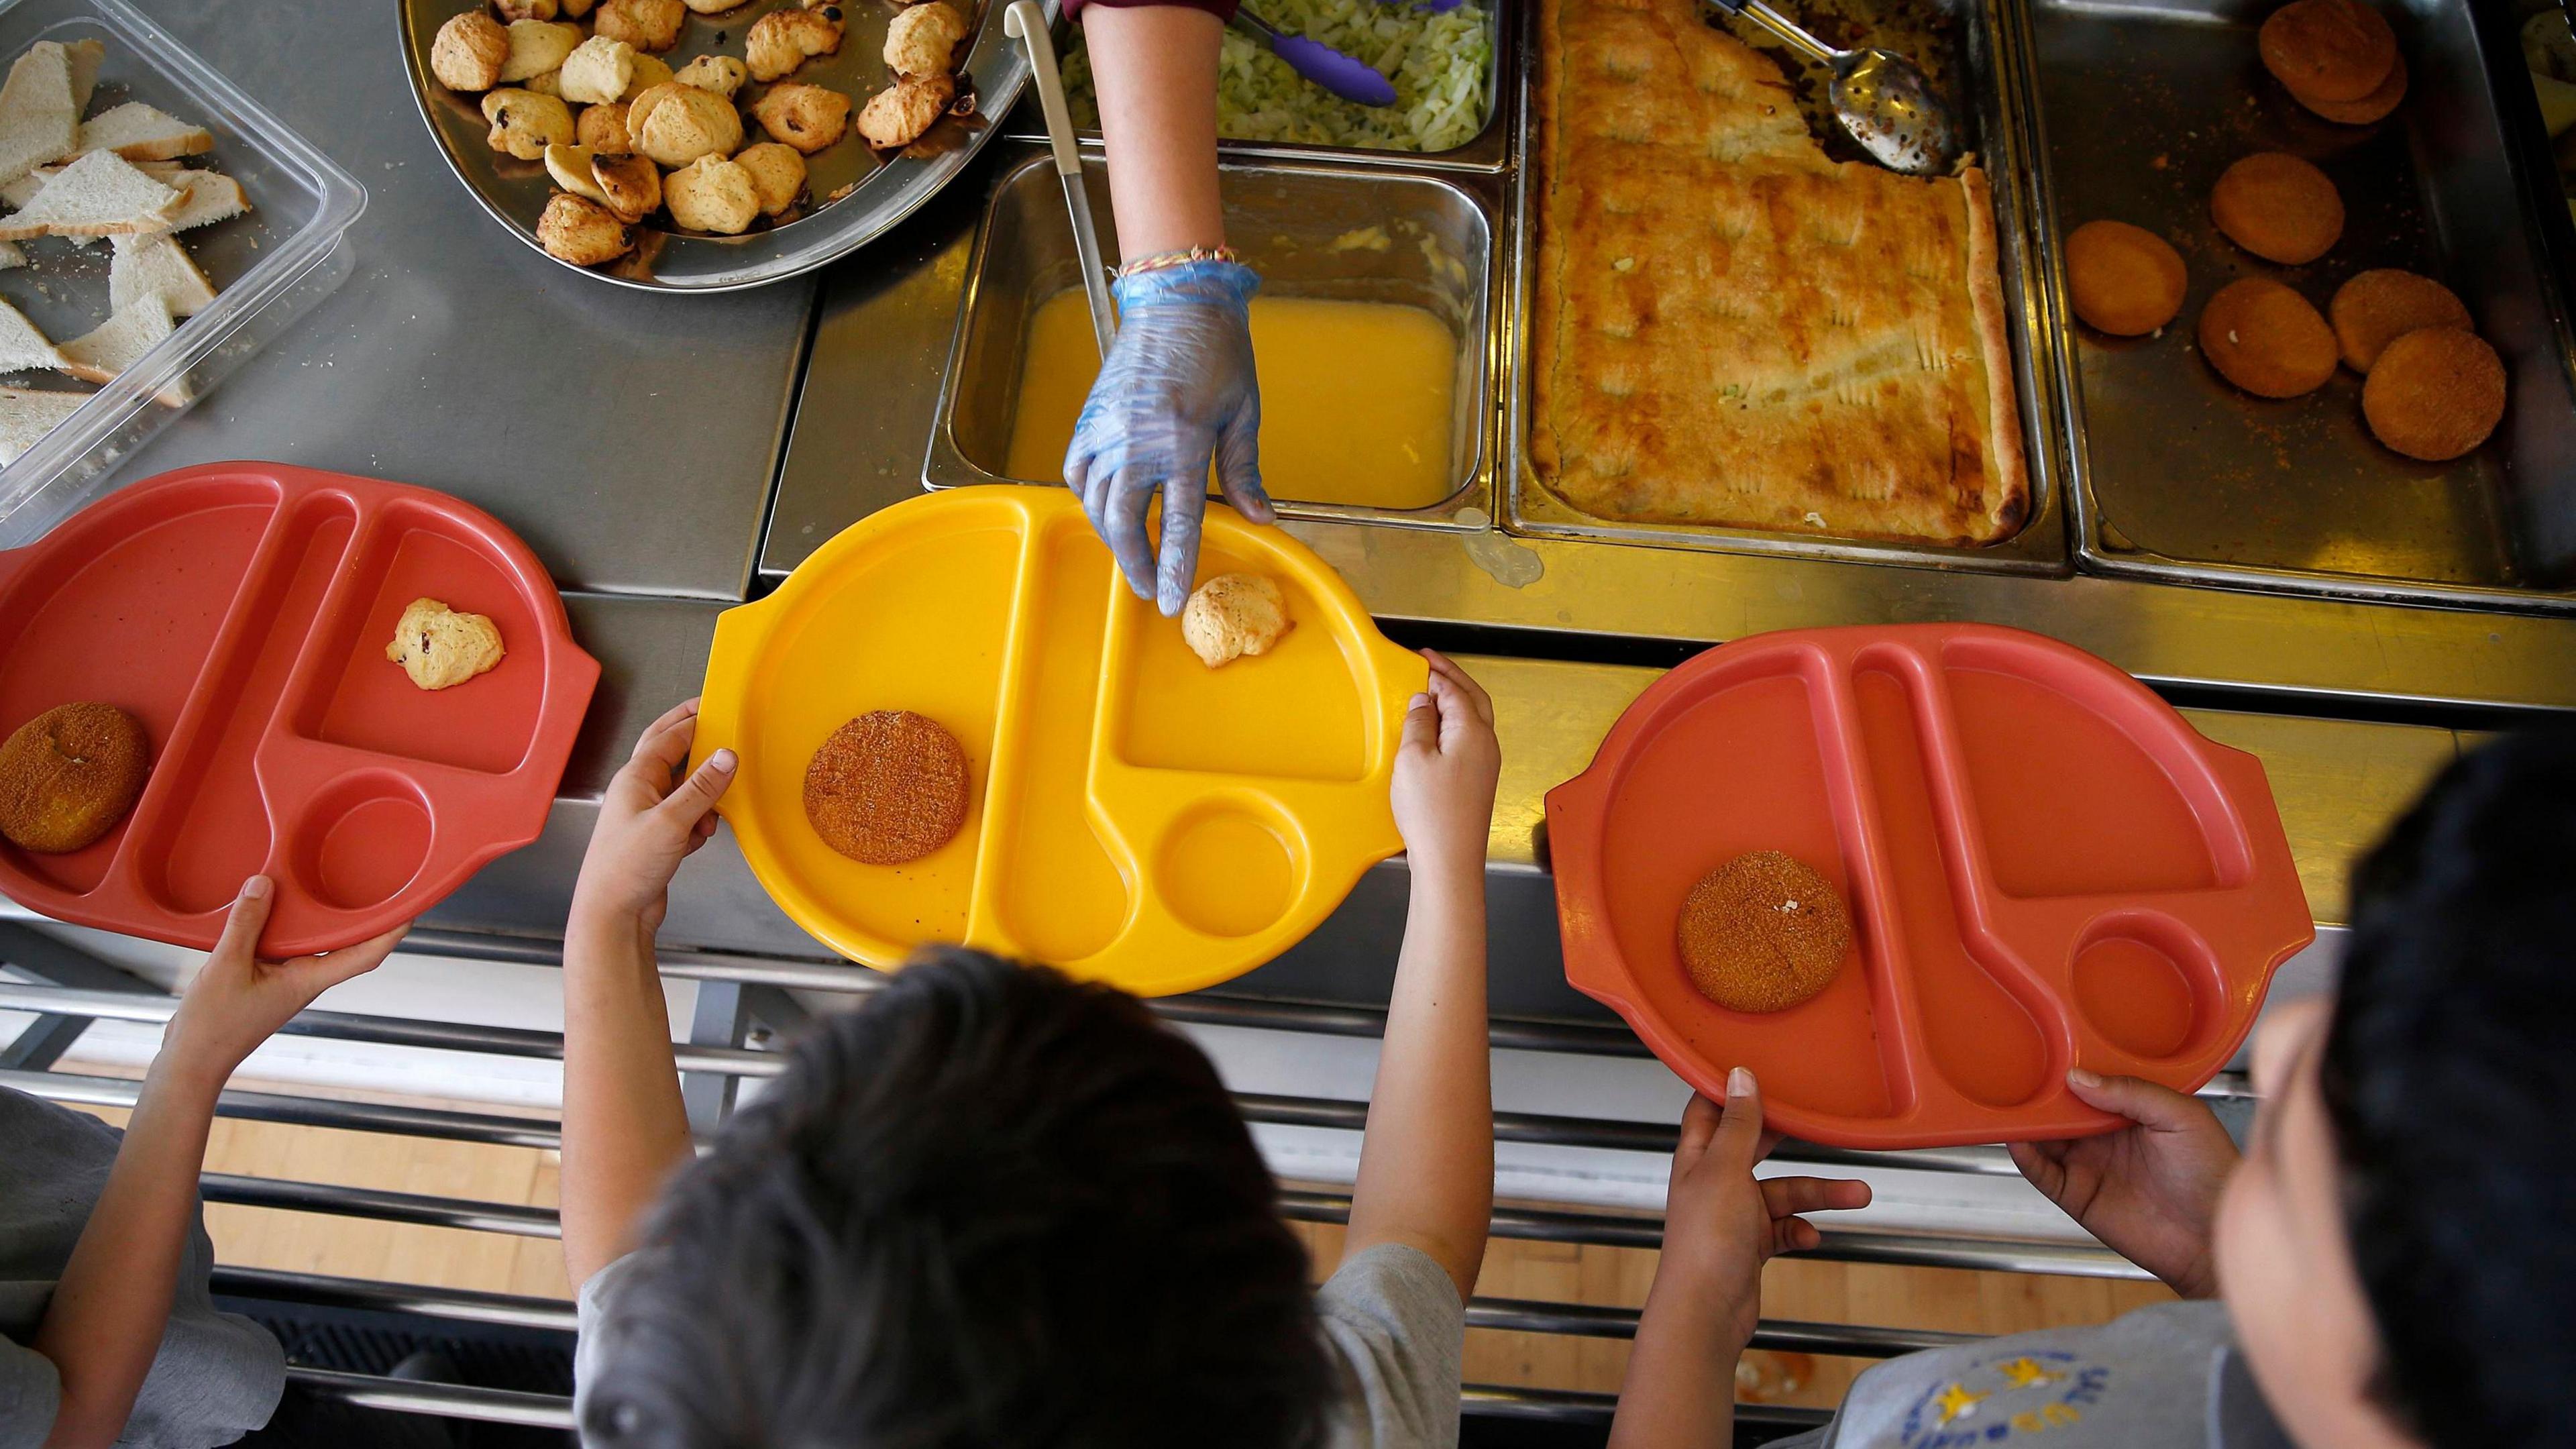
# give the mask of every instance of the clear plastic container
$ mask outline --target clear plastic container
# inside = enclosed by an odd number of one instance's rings
[[[183,233],[180,242],[219,290],[216,298],[0,473],[0,549],[27,544],[106,489],[122,459],[185,411],[153,400],[181,376],[199,399],[209,394],[235,366],[289,328],[347,276],[351,266],[341,237],[366,207],[366,192],[357,180],[123,0],[0,0],[0,73],[34,42],[98,39],[107,47],[90,113],[137,99],[215,132],[213,152],[195,159],[235,178],[253,208],[246,215]],[[56,342],[79,335],[107,319],[109,248],[103,241],[82,247],[63,237],[21,242],[30,264],[0,272],[0,292]],[[28,372],[0,378],[13,387],[80,389],[57,374]]]

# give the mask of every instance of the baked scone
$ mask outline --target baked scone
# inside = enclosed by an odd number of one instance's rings
[[[1697,0],[1541,0],[1540,251],[1534,289],[1532,457],[1541,480],[1570,506],[1594,517],[1974,544],[2010,537],[2028,519],[2030,497],[2004,321],[1995,227],[1983,172],[1929,181],[1828,158],[1809,132],[1777,64],[1710,26]]]
[[[2079,318],[2099,331],[2120,336],[2136,336],[2156,331],[2172,321],[2183,302],[2188,280],[2183,258],[2163,237],[2129,223],[2098,219],[2082,225],[2066,238],[2066,270],[2071,303]]]
[[[634,56],[634,70],[627,89],[619,99],[630,104],[647,90],[676,79],[676,72],[658,56],[638,50]]]
[[[2309,161],[2283,152],[2256,152],[2235,162],[2221,176],[2211,192],[2210,213],[2219,230],[2241,247],[2265,259],[2289,265],[2302,265],[2323,255],[2339,240],[2346,214],[2334,182]]]
[[[746,147],[732,159],[750,174],[758,191],[761,211],[775,217],[792,206],[806,185],[808,169],[802,154],[792,147],[775,141],[761,141]]]
[[[600,0],[593,23],[594,34],[624,41],[640,51],[661,52],[675,46],[688,13],[682,0]]]
[[[735,95],[748,78],[748,69],[744,62],[734,57],[718,55],[703,55],[693,59],[673,74],[672,79],[684,84],[692,85],[730,99]]]
[[[838,143],[849,131],[852,104],[846,94],[820,86],[790,82],[772,86],[754,106],[754,116],[769,137],[809,155]],[[911,87],[905,101],[896,104],[897,113],[907,122],[917,118],[920,124],[901,142],[871,144],[907,144],[934,123],[954,97],[954,83],[945,75],[922,81],[904,80],[869,102],[872,109],[884,95]]]
[[[1731,1010],[1760,1013],[1782,1011],[1818,996],[1838,975],[1854,940],[1849,914],[1838,893],[1820,873],[1785,852],[1759,851],[1736,857],[1705,876],[1690,890],[1677,920],[1678,953],[1695,989],[1712,1001]]]
[[[901,864],[929,855],[951,841],[963,826],[968,804],[968,768],[958,741],[936,722],[911,711],[876,711],[858,716],[835,730],[812,757],[803,784],[803,801],[810,824],[831,849],[854,860],[873,865]]]
[[[385,658],[400,665],[418,688],[435,691],[461,684],[499,665],[506,653],[499,629],[487,615],[454,611],[437,599],[422,597],[407,606],[386,649]],[[557,203],[592,206],[578,198],[558,194],[548,206],[549,216]]]
[[[1281,589],[1273,579],[1259,575],[1235,573],[1212,577],[1189,596],[1180,621],[1185,642],[1208,668],[1217,668],[1239,657],[1264,655],[1293,627]]]
[[[2258,35],[2258,48],[2264,65],[2295,94],[2327,102],[2353,102],[2369,95],[2381,85],[2399,57],[2394,34],[2384,17],[2364,0],[2293,0],[2268,16]]]
[[[576,138],[579,145],[601,154],[625,154],[634,151],[633,141],[627,130],[627,105],[615,102],[588,106],[576,115]]]
[[[625,42],[595,35],[576,46],[561,64],[560,93],[567,102],[589,105],[615,102],[624,92],[633,77],[635,50]]]
[[[2394,451],[2424,461],[2445,461],[2462,456],[2482,444],[2500,422],[2506,399],[2506,375],[2492,346],[2464,328],[2438,327],[2409,332],[2388,344],[2369,373],[2363,392],[2364,414],[2374,436]]]
[[[522,20],[553,21],[559,13],[557,0],[491,0],[492,8],[504,22],[514,22]]]
[[[2340,286],[2329,303],[2328,314],[2346,365],[2366,375],[2388,343],[2406,334],[2429,327],[2471,328],[2473,319],[2465,306],[2449,289],[2433,279],[2398,269],[2380,268],[2360,272]]]
[[[571,24],[530,19],[511,22],[507,29],[509,52],[498,78],[505,84],[520,82],[557,70],[582,41],[579,27]]]
[[[477,10],[454,15],[440,27],[433,41],[430,64],[433,75],[443,85],[458,92],[481,92],[500,83],[502,69],[511,54],[508,30],[484,12]]]
[[[745,35],[745,59],[751,78],[766,82],[780,79],[796,71],[808,57],[836,52],[843,35],[842,13],[836,4],[816,9],[780,9],[761,16]]]
[[[635,223],[659,208],[663,200],[662,172],[649,158],[633,155],[593,155],[590,161],[591,176],[600,193],[597,199],[622,221]]]
[[[586,148],[575,145],[550,145],[543,158],[550,180],[566,192],[604,207],[609,204],[592,172],[593,153]]]
[[[710,154],[665,175],[662,185],[664,203],[674,224],[687,230],[726,235],[740,234],[761,214],[759,187],[749,171],[727,158]]]
[[[529,162],[541,159],[547,146],[574,142],[575,132],[570,112],[560,98],[533,93],[521,88],[504,88],[487,91],[481,103],[482,113],[491,126],[486,140],[492,149]]]
[[[2209,299],[2198,321],[2196,336],[2200,351],[2223,377],[2245,391],[2273,399],[2299,396],[2321,387],[2333,374],[2340,355],[2334,334],[2312,304],[2290,287],[2268,278],[2248,277],[2227,285]]]
[[[0,837],[26,851],[51,854],[78,851],[103,838],[132,809],[149,774],[149,741],[140,723],[124,711],[105,703],[79,702],[57,706],[23,723],[0,744]]]
[[[967,33],[966,23],[956,10],[938,0],[930,0],[897,13],[889,22],[882,55],[888,67],[900,75],[922,76],[950,71],[955,46]]]
[[[728,156],[741,146],[744,136],[741,118],[729,101],[710,92],[674,81],[647,93],[630,108],[629,127],[638,151],[666,168],[684,167],[706,155]]]

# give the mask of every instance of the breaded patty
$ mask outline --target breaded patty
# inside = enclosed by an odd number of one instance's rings
[[[927,717],[908,711],[872,711],[839,726],[813,756],[804,779],[803,800],[809,821],[832,850],[866,864],[891,865],[921,859],[947,844],[962,828],[968,804],[968,769],[961,745],[948,731]]]
[[[149,741],[141,724],[123,710],[105,703],[77,702],[57,706],[25,722],[0,745],[0,835],[22,849],[38,853],[67,853],[86,848],[107,834],[133,808],[149,773]]]
[[[1788,1009],[1821,994],[1837,975],[1853,943],[1852,924],[1842,899],[1823,875],[1793,857],[1776,851],[1756,851],[1734,858],[1702,878],[1686,897],[1677,925],[1680,955],[1696,989],[1716,1004],[1738,1011],[1765,1013]]]

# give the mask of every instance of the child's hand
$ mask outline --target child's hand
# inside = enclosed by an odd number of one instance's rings
[[[573,896],[573,917],[633,923],[648,934],[659,926],[667,908],[667,888],[681,861],[713,835],[717,822],[712,808],[734,779],[737,759],[731,749],[719,749],[685,780],[674,782],[691,749],[699,701],[695,697],[669,710],[645,730],[627,763],[613,778],[605,794]]]
[[[254,953],[274,905],[274,883],[263,875],[246,880],[215,948],[185,993],[169,1025],[154,1071],[176,1070],[203,1087],[217,1090],[251,1052],[329,987],[375,968],[389,955],[409,928],[407,923],[353,947],[279,962],[260,961]]]
[[[1404,723],[1392,780],[1392,808],[1413,869],[1420,871],[1467,866],[1481,873],[1486,852],[1500,763],[1492,703],[1484,690],[1451,661],[1434,651],[1424,650],[1431,671],[1427,692],[1414,697]]]
[[[1664,1246],[1657,1273],[1658,1294],[1668,1273],[1732,1354],[1746,1346],[1759,1322],[1761,1268],[1778,1253],[1817,1247],[1821,1234],[1798,1213],[1865,1208],[1872,1194],[1865,1182],[1811,1177],[1755,1178],[1752,1168],[1777,1144],[1778,1136],[1764,1134],[1759,1088],[1751,1072],[1739,1067],[1730,1074],[1728,1102],[1723,1107],[1696,1093],[1683,1116],[1668,1195]]]
[[[2014,1163],[2030,1182],[2102,1242],[2149,1271],[2186,1298],[2209,1298],[2217,1292],[2209,1237],[2222,1186],[2240,1154],[2211,1110],[2194,1098],[2136,1077],[2104,1077],[2078,1068],[2066,1075],[2071,1092],[2090,1106],[2125,1117],[2135,1125],[2090,1138],[2009,1144]]]

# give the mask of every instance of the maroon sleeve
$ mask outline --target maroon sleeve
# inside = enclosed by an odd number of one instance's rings
[[[1235,11],[1237,0],[1063,0],[1063,11],[1066,16],[1078,20],[1083,9],[1092,4],[1112,8],[1126,8],[1159,5],[1169,5],[1203,11],[1214,15],[1222,21],[1230,20]]]

